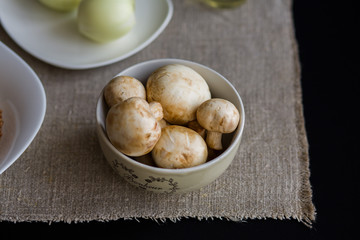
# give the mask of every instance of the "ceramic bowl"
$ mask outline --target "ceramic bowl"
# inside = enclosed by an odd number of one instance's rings
[[[13,164],[28,147],[36,135],[42,124],[45,115],[46,107],[46,98],[44,89],[40,80],[36,74],[23,60],[4,44],[0,42],[0,108],[2,111],[3,126],[2,127],[2,135],[0,139],[0,174]]]
[[[142,189],[160,193],[182,193],[192,191],[198,189],[211,183],[226,171],[233,160],[239,147],[244,127],[245,119],[244,107],[241,99],[236,89],[232,86],[230,82],[217,72],[207,67],[197,63],[185,60],[177,59],[157,59],[136,64],[128,68],[117,74],[131,76],[138,79],[145,85],[149,75],[158,68],[168,64],[183,64],[197,71],[208,83],[212,96],[229,100],[238,108],[241,116],[238,128],[232,134],[223,134],[223,142],[225,150],[217,157],[201,165],[189,168],[181,169],[166,169],[153,166],[148,162],[143,162],[137,158],[132,158],[125,155],[120,152],[112,145],[107,136],[105,128],[105,121],[108,108],[103,97],[103,92],[101,92],[97,103],[96,111],[97,131],[100,144],[105,157],[114,170],[126,180],[133,185]]]

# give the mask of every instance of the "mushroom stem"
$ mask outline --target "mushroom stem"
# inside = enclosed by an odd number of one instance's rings
[[[221,150],[223,149],[222,142],[222,133],[219,132],[209,131],[208,130],[206,138],[206,142],[209,148],[216,150]]]

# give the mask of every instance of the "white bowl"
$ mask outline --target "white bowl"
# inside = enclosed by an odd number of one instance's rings
[[[207,82],[213,97],[217,97],[226,99],[232,102],[239,110],[241,117],[238,128],[232,134],[224,134],[223,138],[225,149],[219,156],[201,165],[194,167],[182,169],[164,169],[142,163],[121,153],[110,143],[105,130],[105,120],[108,109],[103,97],[103,92],[101,92],[97,103],[96,111],[97,131],[100,144],[106,159],[115,171],[130,183],[137,187],[159,193],[182,193],[198,189],[209,184],[223,174],[233,160],[239,147],[244,127],[245,119],[244,107],[241,99],[236,89],[223,76],[211,69],[200,64],[185,60],[175,59],[157,59],[139,63],[124,70],[116,75],[125,75],[135,77],[145,85],[149,75],[158,68],[165,65],[174,63],[186,65],[199,73]]]
[[[44,118],[46,110],[46,98],[44,89],[41,82],[33,70],[16,54],[0,41],[0,106],[4,123],[2,127],[2,131],[3,135],[0,139],[0,174],[4,172],[11,164],[15,162],[31,143],[40,128]]]

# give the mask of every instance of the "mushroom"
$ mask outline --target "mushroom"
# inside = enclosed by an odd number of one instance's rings
[[[202,103],[197,110],[197,120],[201,126],[207,130],[206,142],[209,148],[217,150],[222,150],[223,148],[221,140],[223,133],[230,133],[234,131],[238,125],[240,118],[239,112],[235,106],[230,102],[224,99],[217,98],[213,98]]]
[[[175,125],[171,125],[162,129],[162,133],[159,140],[155,146],[152,151],[152,156],[156,165],[162,168],[168,168],[172,169],[187,168],[199,165],[206,162],[208,153],[206,144],[204,139],[197,133],[193,130],[186,127]]]
[[[161,134],[161,129],[160,125],[152,113],[149,105],[146,100],[138,97],[132,97],[111,107],[106,118],[106,129],[109,139],[115,148],[121,152],[129,156],[141,156],[150,152],[153,148],[159,139]]]
[[[105,86],[104,90],[104,94],[105,100],[108,106],[110,107],[114,105],[131,97],[140,97],[144,99],[146,99],[146,91],[144,86],[140,81],[135,78],[128,76],[118,76],[114,78]]]
[[[188,122],[196,119],[196,110],[201,103],[211,98],[210,90],[206,82],[201,75],[191,68],[180,64],[171,64],[159,68],[149,76],[146,86],[147,98],[148,102],[156,101],[160,103],[164,110],[164,119],[171,124],[184,125]]]

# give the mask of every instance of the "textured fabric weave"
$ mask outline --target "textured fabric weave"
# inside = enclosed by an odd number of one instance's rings
[[[0,220],[15,221],[55,221],[76,222],[97,220],[101,221],[137,218],[170,219],[175,220],[183,217],[208,218],[221,218],[233,220],[241,220],[258,218],[295,219],[310,225],[315,218],[315,209],[312,202],[307,139],[304,124],[300,83],[300,68],[294,30],[290,0],[250,0],[239,8],[228,10],[214,10],[192,1],[178,1],[174,2],[174,15],[169,25],[157,39],[142,51],[127,59],[104,67],[86,70],[67,70],[51,66],[31,56],[14,43],[0,26],[0,39],[22,57],[36,71],[44,86],[47,97],[47,112],[41,129],[31,145],[19,159],[0,176]],[[115,173],[107,163],[100,149],[95,130],[95,105],[100,91],[113,76],[125,68],[139,62],[158,58],[178,58],[194,61],[213,68],[227,78],[239,92],[245,105],[246,121],[242,143],[230,168],[215,182],[197,191],[181,195],[162,195],[143,191],[130,185]]]

